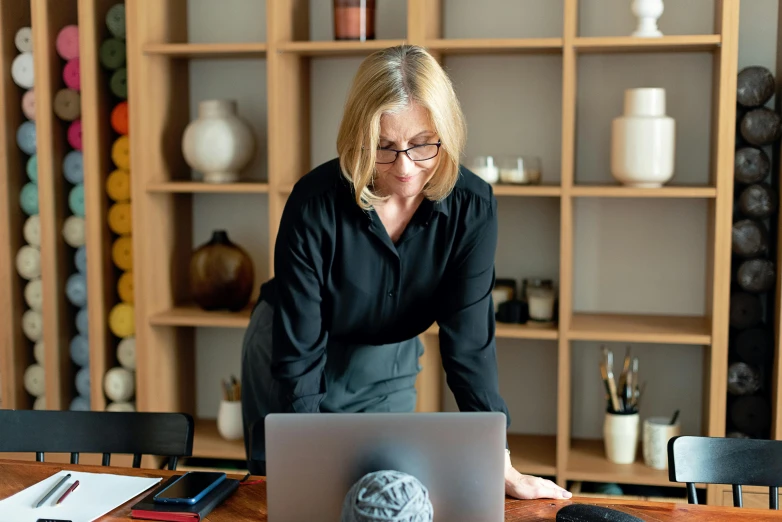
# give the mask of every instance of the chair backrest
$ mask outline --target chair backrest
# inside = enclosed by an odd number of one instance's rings
[[[684,436],[670,438],[668,447],[669,481],[687,483],[688,503],[697,504],[695,483],[733,485],[734,506],[743,507],[741,485],[769,487],[769,508],[778,510],[778,488],[782,483],[782,441],[751,439]]]
[[[194,421],[190,415],[179,413],[76,411],[0,410],[0,452],[36,452],[36,461],[43,462],[45,453],[71,453],[71,464],[78,464],[80,453],[103,454],[102,465],[109,466],[111,454],[133,454],[133,467],[140,467],[142,455],[151,455],[168,458],[168,467],[172,470],[176,469],[178,458],[192,455]]]

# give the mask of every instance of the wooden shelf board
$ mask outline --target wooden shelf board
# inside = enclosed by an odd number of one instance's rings
[[[656,38],[640,38],[628,36],[612,37],[575,37],[574,46],[577,52],[584,53],[610,53],[633,52],[692,52],[715,51],[721,46],[721,35],[711,34],[705,35],[673,35]]]
[[[528,339],[551,340],[557,340],[559,336],[556,325],[537,326],[531,323],[523,324],[510,324],[497,322],[496,325],[496,330],[495,334],[497,338],[512,339]],[[435,335],[439,334],[439,328],[437,324],[433,324],[426,332],[426,334]]]
[[[251,42],[249,43],[148,43],[143,45],[143,50],[144,54],[177,58],[196,58],[245,57],[261,57],[265,56],[267,49],[266,44]]]
[[[278,51],[306,56],[348,56],[352,55],[356,56],[367,55],[375,51],[405,43],[405,40],[371,40],[369,41],[299,41],[280,43],[277,48]]]
[[[515,468],[521,473],[539,476],[556,476],[556,436],[530,435],[508,434],[508,445],[511,452],[511,460]]]
[[[521,185],[499,184],[492,185],[495,196],[522,196],[557,197],[562,195],[562,188],[558,185]]]
[[[193,444],[193,457],[246,461],[246,455],[243,440],[231,441],[226,440],[217,432],[216,420],[198,419],[195,422],[195,428]]]
[[[215,312],[204,311],[195,305],[181,305],[173,308],[169,310],[152,315],[149,319],[150,324],[154,326],[210,327],[241,328],[247,328],[251,312],[251,306],[240,312],[229,312],[225,311]]]
[[[567,333],[567,337],[572,340],[583,340],[613,342],[628,342],[711,345],[711,327],[707,318],[700,316],[669,316],[655,315],[573,313],[570,329]]]
[[[656,470],[645,465],[640,454],[635,463],[625,465],[612,463],[605,456],[604,444],[603,440],[589,440],[573,439],[569,451],[566,479],[594,482],[680,487],[684,487],[684,484],[673,483],[669,481],[668,472],[664,470]]]
[[[511,38],[505,39],[478,38],[474,39],[433,39],[426,42],[426,48],[440,51],[446,54],[493,54],[540,53],[553,54],[562,52],[563,42],[562,38]]]
[[[267,182],[243,182],[220,184],[207,183],[196,181],[169,181],[167,182],[155,182],[147,184],[147,192],[158,193],[266,193],[270,190]]]
[[[579,197],[629,198],[716,198],[717,192],[716,187],[666,186],[658,188],[648,188],[602,185],[576,185],[570,189],[571,195]]]

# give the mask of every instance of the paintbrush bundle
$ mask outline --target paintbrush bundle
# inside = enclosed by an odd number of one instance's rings
[[[617,382],[614,372],[613,352],[603,345],[602,350],[602,359],[600,363],[600,372],[606,391],[607,412],[618,414],[628,414],[637,413],[643,391],[644,385],[639,385],[638,373],[639,361],[638,357],[631,357],[631,349],[628,345],[622,369]]]
[[[222,379],[222,384],[223,400],[233,402],[241,400],[241,383],[234,377],[236,376],[231,376],[230,380]]]

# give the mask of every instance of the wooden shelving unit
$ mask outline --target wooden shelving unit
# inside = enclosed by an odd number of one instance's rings
[[[269,189],[268,183],[258,182],[244,182],[224,184],[210,184],[193,181],[169,181],[167,182],[152,182],[147,185],[147,191],[154,193],[215,193],[234,193],[238,194],[247,193],[267,193]]]

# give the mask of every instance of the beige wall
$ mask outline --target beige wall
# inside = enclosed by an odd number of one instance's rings
[[[706,208],[702,201],[612,200],[579,200],[576,209],[574,305],[577,311],[614,311],[648,313],[704,314]],[[591,56],[579,57],[577,144],[577,181],[582,182],[609,182],[610,121],[621,113],[623,89],[639,86],[664,86],[668,91],[668,107],[678,126],[675,183],[705,183],[708,178],[708,140],[712,58],[708,54]],[[444,64],[454,81],[469,122],[468,156],[487,152],[536,154],[542,158],[546,181],[559,181],[561,117],[561,57],[448,57]],[[514,420],[512,431],[531,433],[556,432],[556,346],[555,342],[499,340],[501,386]],[[500,242],[497,254],[497,277],[541,276],[558,278],[559,210],[556,198],[500,198]],[[641,416],[670,414],[680,407],[684,432],[696,433],[700,427],[702,347],[634,344],[643,377],[649,382]],[[556,0],[443,0],[445,37],[548,37],[561,35],[562,1]],[[241,112],[255,128],[262,149],[247,176],[265,178],[266,100],[264,60],[192,61],[191,72],[192,114],[199,100],[215,96],[237,98]],[[268,274],[267,200],[265,196],[199,196],[195,196],[194,246],[206,240],[213,228],[223,227],[254,256],[259,282]],[[334,139],[347,89],[360,58],[322,58],[312,60],[312,166],[335,156]],[[263,0],[189,0],[190,41],[261,41],[266,37]],[[200,329],[197,335],[198,415],[213,418],[217,410],[220,377],[239,372],[242,330]],[[597,369],[599,343],[574,344],[573,436],[600,437],[602,391]],[[740,65],[760,64],[774,68],[777,2],[773,0],[742,0]],[[635,27],[628,0],[582,0],[580,33],[585,36],[629,34]],[[713,0],[668,0],[660,25],[665,34],[704,34],[713,31]],[[379,0],[378,38],[402,38],[405,32],[406,0]],[[311,39],[331,39],[331,1],[311,0]],[[626,345],[611,345],[619,357]],[[448,408],[455,407],[448,392]]]

